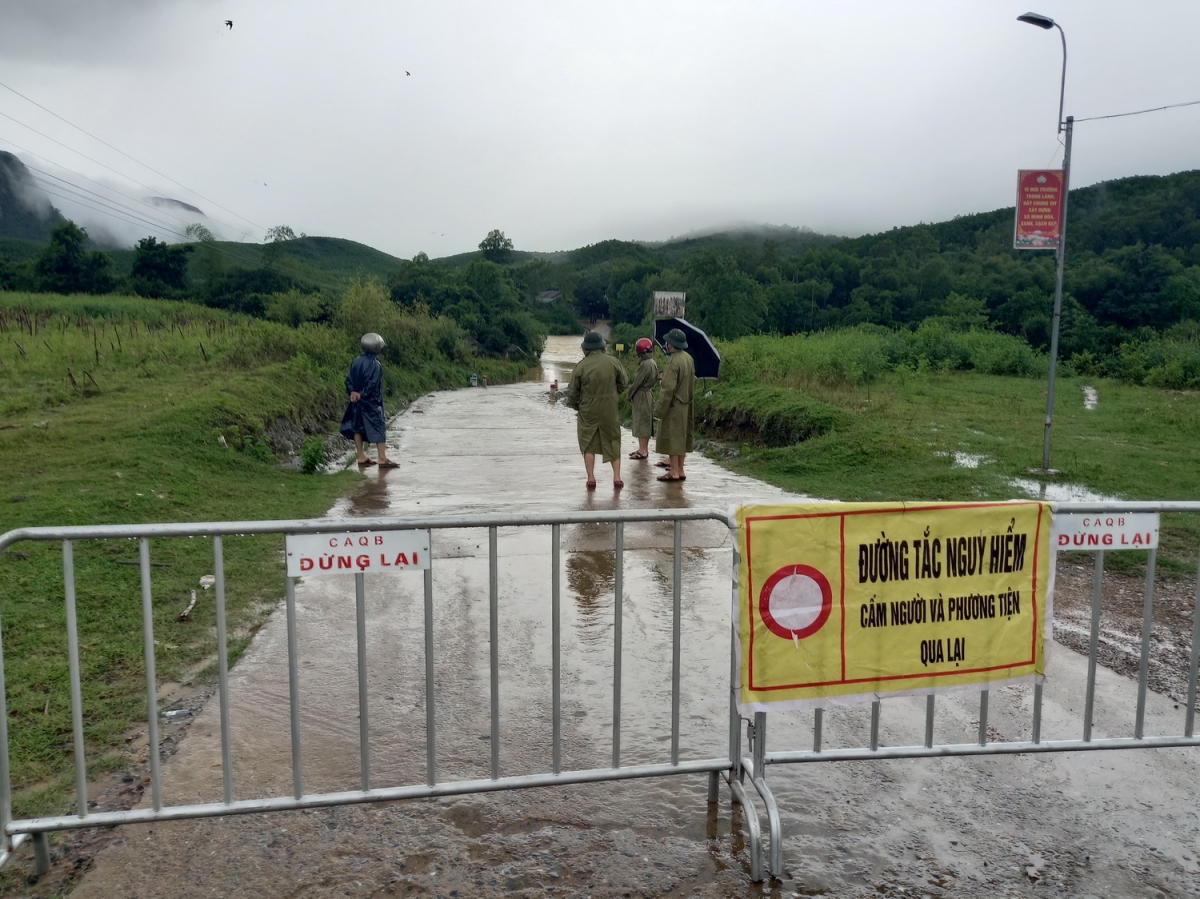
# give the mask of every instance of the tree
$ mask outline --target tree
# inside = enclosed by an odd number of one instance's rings
[[[35,265],[35,269],[41,290],[60,293],[104,293],[113,289],[115,281],[109,270],[110,262],[108,255],[97,252],[86,252],[87,232],[72,221],[67,221],[52,230],[49,244],[39,257]]]
[[[276,243],[296,239],[297,237],[293,229],[286,225],[280,225],[269,228],[263,242],[270,243]]]
[[[131,276],[134,292],[144,296],[161,297],[186,288],[188,257],[194,249],[193,245],[185,244],[173,247],[157,241],[154,236],[140,239],[136,246]]]
[[[185,235],[203,243],[210,243],[215,241],[215,237],[211,230],[200,223],[194,223],[187,226],[185,230]]]
[[[710,248],[687,261],[686,268],[691,280],[689,292],[689,311],[694,308],[699,314],[700,323],[710,335],[726,339],[734,339],[754,333],[761,328],[767,308],[767,301],[762,288],[752,277],[741,271],[733,254],[720,256]]]
[[[195,255],[194,273],[198,275],[205,289],[209,289],[225,272],[224,258],[215,236],[207,227],[200,223],[193,223],[185,228],[185,234],[198,242],[199,248]]]
[[[606,291],[610,275],[607,265],[596,265],[585,270],[580,275],[574,294],[577,309],[582,316],[590,319],[608,317],[609,307]]]
[[[501,264],[507,263],[512,257],[514,245],[512,240],[507,238],[502,231],[493,228],[479,245],[485,259],[489,261]]]
[[[627,280],[609,301],[609,312],[613,324],[624,322],[634,325],[639,325],[647,315],[650,292],[637,280]]]

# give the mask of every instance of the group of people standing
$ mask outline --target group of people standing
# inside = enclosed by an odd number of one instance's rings
[[[628,455],[631,460],[647,460],[649,456],[649,439],[656,437],[655,451],[666,455],[667,459],[656,464],[667,470],[657,478],[664,483],[685,481],[684,460],[694,443],[694,363],[689,353],[686,336],[680,329],[673,329],[665,335],[663,349],[669,359],[661,378],[654,357],[654,343],[648,338],[641,338],[634,344],[640,364],[630,383],[621,362],[605,353],[606,343],[598,332],[588,331],[581,345],[585,356],[573,369],[566,405],[578,411],[577,430],[578,445],[584,458],[587,490],[596,489],[595,464],[597,455],[612,466],[614,490],[625,486],[621,476],[621,429],[618,410],[619,395],[627,390],[633,409],[632,431],[639,448]],[[653,390],[656,384],[660,385],[658,400],[654,401]]]
[[[598,332],[588,331],[583,340],[584,358],[574,367],[566,402],[578,412],[577,439],[584,460],[587,490],[596,489],[595,466],[597,456],[613,466],[613,489],[622,489],[619,397],[626,389],[633,408],[632,430],[639,447],[628,458],[640,461],[649,459],[649,439],[656,437],[655,451],[668,457],[656,464],[667,470],[656,479],[665,483],[686,481],[684,467],[685,455],[693,450],[695,369],[684,332],[674,328],[665,335],[663,349],[669,359],[661,377],[654,356],[654,342],[641,337],[635,344],[639,365],[631,383],[620,360],[606,354],[606,342]],[[344,382],[349,401],[339,431],[355,444],[358,467],[396,468],[399,464],[387,458],[386,421],[383,405],[383,376],[378,357],[386,342],[378,333],[367,333],[361,339],[362,352],[351,365]],[[369,459],[365,451],[367,443],[376,443],[378,462]],[[660,386],[657,402],[654,398],[655,385]]]

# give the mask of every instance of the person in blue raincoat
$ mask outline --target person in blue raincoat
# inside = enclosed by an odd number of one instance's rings
[[[384,338],[372,331],[361,338],[362,353],[352,362],[345,380],[345,386],[349,399],[339,430],[346,439],[355,441],[358,466],[363,467],[378,464],[380,468],[396,468],[399,464],[387,459],[386,428],[386,417],[383,405],[383,387],[382,368],[377,356],[385,346]],[[366,442],[376,443],[378,463],[368,458],[365,452]]]

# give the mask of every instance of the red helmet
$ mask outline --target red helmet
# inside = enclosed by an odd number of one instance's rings
[[[635,344],[635,349],[638,354],[644,354],[653,351],[653,342],[648,338],[639,338]]]

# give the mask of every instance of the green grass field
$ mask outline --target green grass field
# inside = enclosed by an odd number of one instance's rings
[[[844,501],[1002,499],[1029,497],[1043,483],[1049,499],[1068,499],[1069,488],[1078,487],[1097,495],[1130,500],[1200,500],[1200,469],[1195,463],[1200,434],[1200,394],[1165,390],[1067,374],[1058,377],[1052,434],[1051,465],[1061,473],[1049,477],[1029,471],[1041,466],[1047,383],[1041,370],[1019,377],[984,374],[978,371],[858,364],[852,351],[832,352],[816,337],[805,339],[751,339],[759,348],[736,344],[726,347],[721,381],[705,386],[699,407],[703,415],[723,423],[724,437],[743,441],[741,454],[727,463],[734,469],[799,493]],[[1165,516],[1160,562],[1194,572],[1200,542],[1200,516]],[[1108,554],[1113,564],[1131,564],[1145,557],[1143,553]],[[1097,390],[1097,407],[1085,409],[1083,386]],[[803,438],[772,447],[773,434]]]
[[[332,327],[309,325],[293,328],[184,303],[128,297],[75,297],[0,293],[0,533],[23,527],[124,523],[264,520],[318,517],[359,481],[359,474],[306,475],[283,467],[274,455],[281,433],[326,435],[343,410],[345,367],[358,351],[357,339]],[[71,794],[71,716],[67,662],[62,548],[59,542],[21,542],[0,556],[0,604],[16,814],[63,810]],[[116,753],[130,727],[146,718],[138,548],[135,540],[87,541],[74,543],[85,724],[92,772],[120,763]],[[210,590],[185,622],[177,620],[202,575],[214,573],[211,538],[150,541],[158,678],[166,682],[211,677],[216,658],[215,613]],[[228,537],[224,542],[231,661],[285,590],[280,537]],[[396,331],[425,349],[421,372],[384,362],[389,382],[412,394],[466,381],[475,367],[499,383],[523,370],[519,363],[482,359],[454,363],[436,354],[420,331],[431,323],[401,318]]]
[[[326,326],[287,327],[182,303],[118,297],[70,297],[0,294],[0,531],[43,525],[302,518],[323,514],[359,477],[352,472],[310,477],[277,465],[268,431],[280,420],[319,433],[341,409],[343,368],[357,350],[351,337]],[[713,423],[712,434],[743,444],[731,467],[800,493],[844,500],[1004,499],[1027,495],[1017,480],[1076,485],[1123,499],[1200,499],[1194,448],[1200,438],[1200,396],[1063,374],[1055,414],[1053,462],[1062,474],[1043,479],[1028,470],[1040,464],[1046,383],[1036,355],[1003,341],[973,337],[968,348],[886,348],[887,336],[842,334],[804,339],[755,338],[726,346],[722,380],[702,385],[699,411]],[[61,810],[69,800],[72,763],[62,553],[58,543],[22,543],[0,557],[0,622],[3,628],[13,775],[18,815]],[[92,771],[118,764],[125,733],[146,715],[137,542],[80,540],[75,547],[85,715]],[[210,677],[216,649],[214,609],[207,593],[186,623],[176,620],[202,575],[213,572],[210,539],[152,540],[158,675],[165,682]],[[283,591],[282,539],[239,537],[225,539],[232,659]],[[1178,571],[1193,570],[1200,528],[1189,516],[1168,516],[1164,523],[1163,560]],[[402,371],[395,378],[411,391],[438,387],[426,372]],[[503,381],[503,363],[479,359],[480,369]],[[1113,554],[1113,565],[1137,565],[1139,553]],[[1084,385],[1098,391],[1097,408],[1084,409]],[[1020,376],[986,373],[1011,369],[1029,372]]]
[[[284,469],[272,461],[265,429],[276,420],[323,422],[340,406],[342,389],[330,357],[351,355],[350,343],[332,332],[302,333],[214,313],[200,307],[130,298],[1,297],[10,301],[0,309],[0,532],[20,527],[135,522],[292,518],[321,515],[356,478],[351,472],[319,478]],[[62,802],[63,773],[70,763],[70,712],[66,662],[62,545],[25,541],[0,557],[0,585],[13,776],[18,814],[57,807]],[[104,750],[119,745],[132,722],[145,716],[140,600],[136,541],[78,541],[75,549],[85,718],[93,768],[114,763]],[[163,680],[183,679],[215,658],[214,610],[209,596],[185,623],[176,620],[201,575],[213,570],[211,539],[152,541],[158,673]],[[283,589],[277,539],[243,538],[226,540],[231,631],[244,638]]]

